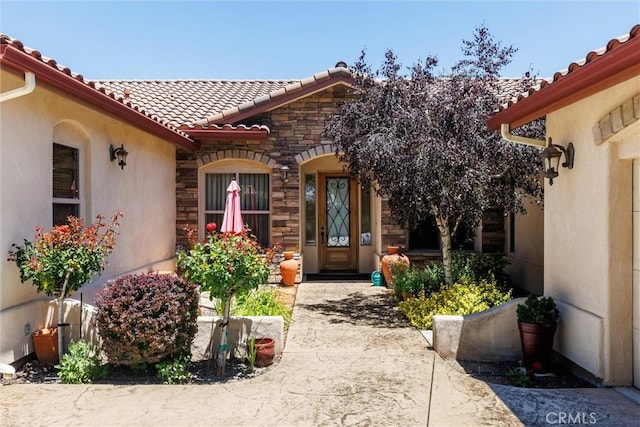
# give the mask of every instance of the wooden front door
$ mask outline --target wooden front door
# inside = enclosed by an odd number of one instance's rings
[[[358,244],[357,235],[357,189],[355,181],[351,179],[348,174],[340,173],[319,174],[318,234],[320,238],[319,252],[320,272],[356,272],[358,264],[357,259],[357,248]]]

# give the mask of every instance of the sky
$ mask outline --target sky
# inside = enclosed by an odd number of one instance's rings
[[[331,68],[340,60],[352,65],[365,49],[367,61],[375,70],[382,64],[386,50],[392,49],[402,65],[408,67],[430,55],[438,57],[438,70],[445,72],[462,57],[462,40],[472,40],[474,29],[482,25],[489,29],[495,40],[518,49],[511,63],[500,72],[503,77],[520,77],[529,70],[536,76],[549,77],[616,37],[629,32],[632,27],[640,22],[640,0],[606,1],[356,1],[187,1],[58,1],[0,0],[0,31],[90,79],[302,79]]]

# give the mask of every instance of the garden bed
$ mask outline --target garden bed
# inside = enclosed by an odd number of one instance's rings
[[[191,379],[185,384],[207,384],[226,383],[250,379],[268,372],[278,364],[280,358],[274,358],[274,362],[271,366],[262,368],[255,367],[254,372],[250,372],[248,365],[244,361],[237,359],[232,359],[227,362],[224,375],[215,376],[215,361],[205,360],[193,362],[190,369]],[[50,365],[45,365],[34,359],[29,361],[16,371],[13,378],[2,378],[2,385],[19,384],[48,384],[62,383],[57,375],[57,369]],[[95,381],[95,384],[129,385],[136,384],[163,384],[157,376],[152,367],[144,373],[125,366],[110,366],[107,378]]]
[[[214,360],[194,360],[190,368],[191,378],[187,384],[207,384],[224,383],[249,379],[263,374],[277,365],[281,356],[277,354],[272,365],[264,368],[257,368],[251,373],[246,361],[236,358],[228,360],[224,376],[216,376]],[[42,364],[36,359],[27,361],[11,378],[2,377],[1,385],[18,384],[28,384],[61,383],[58,377],[57,369],[49,365]],[[163,383],[151,369],[145,373],[133,370],[124,366],[110,366],[108,378],[94,382],[98,384],[158,384]],[[278,299],[292,311],[298,286],[286,287],[278,286],[274,287],[278,294]],[[285,327],[282,346],[286,338],[286,331]],[[209,332],[205,331],[204,334],[208,336]]]
[[[562,364],[553,364],[547,374],[538,374],[528,380],[526,385],[520,383],[512,377],[512,373],[515,369],[519,369],[517,362],[489,362],[467,361],[461,361],[453,362],[452,366],[459,371],[479,380],[492,384],[516,386],[524,386],[531,388],[556,389],[567,388],[595,388],[596,386],[583,379],[576,376],[572,373]],[[525,375],[524,370],[521,375]]]

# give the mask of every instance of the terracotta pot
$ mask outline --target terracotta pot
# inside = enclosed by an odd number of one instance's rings
[[[518,321],[524,365],[527,369],[531,369],[533,363],[537,362],[541,363],[544,369],[548,368],[550,364],[553,351],[553,345],[556,326],[546,327],[536,324],[522,322]]]
[[[45,328],[32,333],[32,337],[37,358],[42,364],[54,365],[59,361],[58,356],[58,332],[57,328]]]
[[[293,252],[288,252],[283,252],[285,260],[280,263],[279,267],[283,285],[288,286],[294,286],[296,277],[298,270],[298,261],[293,259]]]
[[[403,265],[409,267],[410,263],[408,257],[400,253],[400,248],[397,246],[387,246],[387,255],[382,256],[381,264],[381,268],[386,282],[389,287],[393,288],[393,276],[391,270],[391,265]]]
[[[256,338],[254,345],[256,353],[255,367],[263,367],[270,366],[273,362],[273,358],[275,354],[275,340],[271,338]]]
[[[402,297],[403,301],[406,301],[411,299],[415,297],[414,294],[413,294],[409,292],[402,292]]]

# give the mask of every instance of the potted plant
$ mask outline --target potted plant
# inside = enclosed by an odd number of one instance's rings
[[[106,223],[104,215],[98,215],[95,223],[85,228],[84,219],[80,217],[68,216],[68,224],[55,226],[47,232],[42,226],[36,226],[34,242],[24,239],[23,245],[12,244],[13,249],[9,251],[9,261],[14,261],[19,269],[21,283],[31,280],[37,290],[57,299],[58,304],[57,355],[58,360],[62,360],[64,339],[63,328],[64,299],[71,295],[92,278],[94,274],[102,272],[105,266],[105,259],[113,250],[122,213],[118,211],[111,216],[111,223]],[[55,337],[56,332],[49,330],[44,333],[37,331],[33,334],[36,353],[40,359],[36,340],[41,336]],[[50,342],[47,347],[55,348]],[[56,363],[49,359],[44,362]]]
[[[526,369],[531,369],[534,363],[540,364],[543,370],[548,368],[553,350],[553,343],[559,315],[554,299],[550,297],[539,296],[532,294],[527,297],[525,301],[517,306],[516,311],[523,355],[523,359]]]
[[[216,357],[216,375],[223,375],[228,351],[228,342],[227,331],[230,315],[230,306],[233,295],[245,293],[257,288],[259,284],[266,283],[270,271],[268,258],[263,255],[263,251],[256,239],[250,235],[247,229],[240,233],[215,233],[216,225],[210,222],[207,226],[208,234],[204,242],[193,242],[190,250],[179,252],[177,260],[178,268],[182,275],[188,280],[199,285],[201,291],[208,291],[211,299],[217,298],[224,301],[224,307],[220,342]]]

